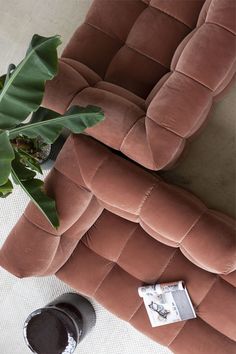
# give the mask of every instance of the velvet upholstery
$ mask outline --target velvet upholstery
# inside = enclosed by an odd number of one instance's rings
[[[205,121],[213,101],[226,87],[235,73],[235,12],[236,2],[232,0],[94,0],[84,24],[77,30],[64,52],[59,64],[59,73],[55,79],[47,83],[43,105],[62,113],[71,105],[97,105],[103,108],[106,118],[103,122],[87,130],[85,134],[93,136],[97,141],[88,136],[70,136],[46,182],[47,193],[56,199],[60,222],[59,230],[53,229],[35,206],[31,202],[0,250],[0,265],[18,277],[41,276],[53,274],[81,293],[93,297],[109,310],[154,340],[168,347],[176,354],[233,354],[236,350],[235,314],[236,256],[235,222],[227,216],[208,208],[199,199],[182,189],[168,184],[139,166],[117,155],[98,141],[118,150],[140,164],[154,170],[168,167],[176,161],[183,150],[187,140],[196,132]],[[140,285],[168,281],[185,280],[198,318],[157,328],[151,328],[142,300],[138,295],[137,289]]]
[[[31,202],[0,250],[0,265],[18,277],[39,276],[54,274],[81,293],[93,297],[109,310],[154,340],[170,348],[176,354],[233,354],[236,348],[234,342],[236,338],[235,325],[236,247],[235,222],[225,215],[209,209],[196,197],[180,188],[167,184],[158,177],[129,161],[117,156],[109,149],[87,136],[80,135],[69,138],[59,156],[55,166],[47,178],[46,186],[48,193],[56,199],[61,223],[59,230],[53,229],[35,206]],[[142,300],[138,295],[137,288],[144,284],[181,280],[185,281],[198,316],[196,319],[157,328],[151,328]]]
[[[46,95],[43,104],[61,113],[74,104],[84,105],[93,104],[103,108],[106,118],[104,122],[97,126],[88,129],[86,133],[107,145],[121,152],[145,167],[155,170],[171,167],[179,158],[189,138],[195,134],[205,121],[213,102],[227,86],[234,76],[236,68],[236,0],[95,0],[92,5],[83,24],[78,28],[63,53],[60,63],[58,76],[47,84]]]

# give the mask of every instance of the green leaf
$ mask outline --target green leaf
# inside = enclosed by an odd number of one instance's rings
[[[18,149],[19,155],[20,155],[20,159],[24,165],[28,166],[31,170],[35,171],[43,175],[41,167],[37,160],[29,154],[23,150],[22,149]]]
[[[12,162],[12,167],[17,174],[20,180],[22,181],[26,181],[35,177],[36,175],[37,174],[33,171],[27,168],[21,161],[20,154],[17,152],[15,152],[15,158]],[[18,184],[18,180],[14,181]]]
[[[73,106],[67,111],[65,115],[61,116],[61,115],[45,108],[40,107],[37,112],[34,113],[30,122],[29,123],[11,130],[9,132],[11,139],[16,137],[18,135],[22,134],[31,138],[35,138],[39,135],[46,143],[51,144],[57,139],[61,132],[63,128],[68,128],[71,132],[75,133],[79,133],[83,132],[86,128],[90,127],[98,123],[104,119],[104,115],[101,109],[97,107],[93,106],[81,107],[77,106]]]
[[[9,76],[8,81],[4,82],[4,76],[1,81],[0,88],[4,86],[0,92],[0,129],[8,129],[14,127],[26,119],[31,112],[37,110],[41,103],[44,92],[45,81],[51,79],[56,75],[58,63],[57,54],[57,48],[61,41],[59,36],[55,36],[47,38],[38,35],[34,35],[28,50],[24,59]]]
[[[10,180],[8,180],[4,185],[0,186],[0,198],[5,198],[10,194],[12,193],[13,187],[13,186]]]
[[[7,183],[11,170],[11,164],[15,156],[14,153],[13,149],[9,140],[9,136],[8,136],[7,132],[0,132],[0,186],[1,186]]]
[[[33,178],[29,178],[29,174],[25,171],[28,169],[18,161],[13,163],[11,172],[15,182],[20,185],[25,192],[30,198],[35,205],[37,206],[47,219],[51,225],[55,228],[59,228],[59,220],[56,208],[56,204],[54,200],[47,196],[44,190],[43,185],[44,187],[44,182],[38,179]],[[31,173],[33,171],[28,171]]]

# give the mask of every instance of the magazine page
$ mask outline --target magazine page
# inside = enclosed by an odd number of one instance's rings
[[[195,312],[190,298],[185,285],[183,281],[177,281],[177,282],[158,284],[147,286],[140,287],[138,290],[139,296],[143,298],[147,313],[151,323],[152,327],[160,326],[172,323],[189,319],[197,317]]]

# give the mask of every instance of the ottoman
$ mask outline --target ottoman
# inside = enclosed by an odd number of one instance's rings
[[[0,265],[18,277],[39,276],[54,274],[79,292],[94,298],[110,311],[156,341],[168,347],[176,354],[235,354],[236,324],[235,288],[236,282],[236,251],[235,224],[231,218],[207,208],[199,199],[182,189],[167,184],[158,177],[129,161],[114,154],[111,150],[87,136],[72,136],[67,141],[57,160],[55,166],[47,178],[46,186],[48,194],[56,198],[61,224],[58,230],[53,229],[37,208],[31,202],[0,251]],[[142,300],[138,295],[138,287],[143,284],[184,280],[196,311],[198,318],[152,329]]]

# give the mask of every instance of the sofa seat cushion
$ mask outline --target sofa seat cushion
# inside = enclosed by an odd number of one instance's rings
[[[197,342],[200,332],[202,336],[201,346],[207,348],[200,352],[196,350],[196,353],[213,353],[224,349],[226,353],[230,353],[234,346],[233,342],[236,338],[234,331],[234,319],[235,309],[234,305],[235,289],[230,283],[218,276],[201,269],[188,260],[183,255],[178,249],[164,245],[149,235],[136,223],[130,222],[105,210],[83,237],[68,260],[56,274],[60,279],[84,294],[94,298],[111,312],[140,330],[153,339],[175,351],[177,348],[181,354],[182,348],[190,349],[191,344],[197,347]],[[171,282],[182,278],[186,283],[198,317],[197,319],[157,328],[151,328],[142,299],[138,297],[137,288],[145,284],[152,284],[158,282]],[[188,336],[190,327],[192,330],[191,337]],[[227,308],[224,304],[227,298]],[[195,353],[194,348],[190,353]]]

